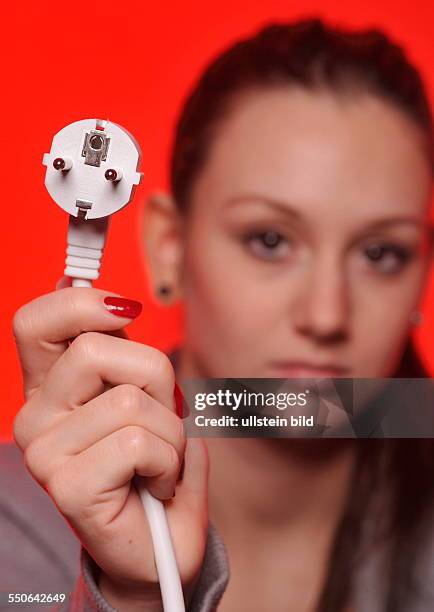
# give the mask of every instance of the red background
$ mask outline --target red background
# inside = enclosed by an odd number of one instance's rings
[[[0,438],[10,438],[13,417],[22,402],[21,379],[11,333],[11,317],[19,306],[42,293],[52,290],[63,269],[67,217],[51,200],[44,186],[43,153],[49,151],[53,134],[69,123],[84,118],[107,118],[123,125],[135,135],[142,147],[144,179],[132,204],[114,217],[99,286],[145,302],[144,314],[130,328],[132,337],[165,350],[182,340],[181,307],[160,308],[150,297],[141,252],[138,220],[146,195],[150,190],[164,188],[167,183],[167,164],[174,122],[183,98],[205,63],[228,43],[270,21],[317,15],[325,17],[336,24],[359,27],[380,26],[406,47],[410,56],[423,73],[433,101],[434,79],[432,71],[434,3],[430,0],[365,0],[329,1],[325,0],[279,1],[187,0],[165,3],[151,3],[134,1],[42,2],[2,6],[1,44],[3,97],[2,128],[2,188],[0,242],[2,268],[1,327],[1,401]],[[432,277],[425,305],[425,322],[415,340],[426,362],[434,372],[434,281]]]

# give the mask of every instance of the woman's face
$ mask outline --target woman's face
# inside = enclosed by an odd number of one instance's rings
[[[234,106],[219,127],[206,162],[194,185],[185,231],[184,290],[186,321],[185,357],[193,370],[207,377],[391,377],[400,360],[409,333],[411,312],[417,307],[429,268],[428,235],[428,207],[431,189],[431,176],[420,130],[400,110],[372,96],[361,94],[344,98],[325,92],[310,93],[301,89],[279,89],[245,94]]]

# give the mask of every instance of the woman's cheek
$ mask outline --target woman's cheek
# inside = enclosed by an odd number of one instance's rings
[[[254,278],[240,274],[236,264],[225,266],[209,267],[208,272],[202,267],[196,277],[195,299],[199,310],[201,303],[203,313],[213,324],[218,333],[225,337],[227,331],[234,341],[245,344],[256,339],[262,328],[267,326],[267,316],[270,312],[270,308],[276,307],[275,303],[265,287],[259,287],[257,282]]]
[[[364,294],[370,298],[360,303],[357,314],[353,320],[353,345],[351,351],[354,357],[355,370],[354,377],[387,377],[392,376],[399,362],[408,337],[409,327],[409,316],[415,297],[411,287],[401,285],[399,290],[388,291],[386,296],[380,287],[375,291],[370,291]]]
[[[267,287],[260,285],[253,274],[245,275],[236,257],[225,259],[225,250],[219,247],[217,257],[211,240],[203,257],[190,258],[186,286],[186,315],[187,335],[196,353],[208,352],[208,360],[213,359],[213,371],[226,372],[247,373],[256,371],[255,362],[260,363],[262,355],[261,344],[270,330],[270,319],[274,318],[274,311],[281,307]]]

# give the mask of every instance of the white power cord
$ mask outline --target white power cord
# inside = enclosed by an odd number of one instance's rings
[[[164,611],[171,612],[185,612],[185,608],[182,587],[174,551],[169,527],[164,507],[161,501],[153,497],[145,487],[142,479],[137,474],[134,478],[135,484],[142,502],[149,524],[154,550],[154,555],[161,591]]]
[[[93,119],[86,119],[69,124],[54,136],[50,153],[44,155],[43,164],[47,166],[45,184],[54,201],[70,215],[68,231],[65,275],[71,277],[73,287],[92,287],[92,281],[98,278],[108,228],[109,216],[122,208],[131,201],[135,185],[140,182],[142,174],[137,171],[140,159],[140,146],[125,129],[115,123]],[[181,582],[168,522],[163,503],[151,495],[145,487],[144,479],[137,475],[132,479],[140,497],[149,523],[163,604],[164,612],[186,612]]]

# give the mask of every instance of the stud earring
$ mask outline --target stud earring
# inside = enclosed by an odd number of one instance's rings
[[[423,322],[424,316],[423,318],[423,313],[418,310],[414,310],[410,315],[410,323],[413,325],[418,326],[422,324]]]
[[[165,284],[163,284],[158,287],[157,292],[160,297],[167,298],[172,293],[172,289],[169,285]]]

